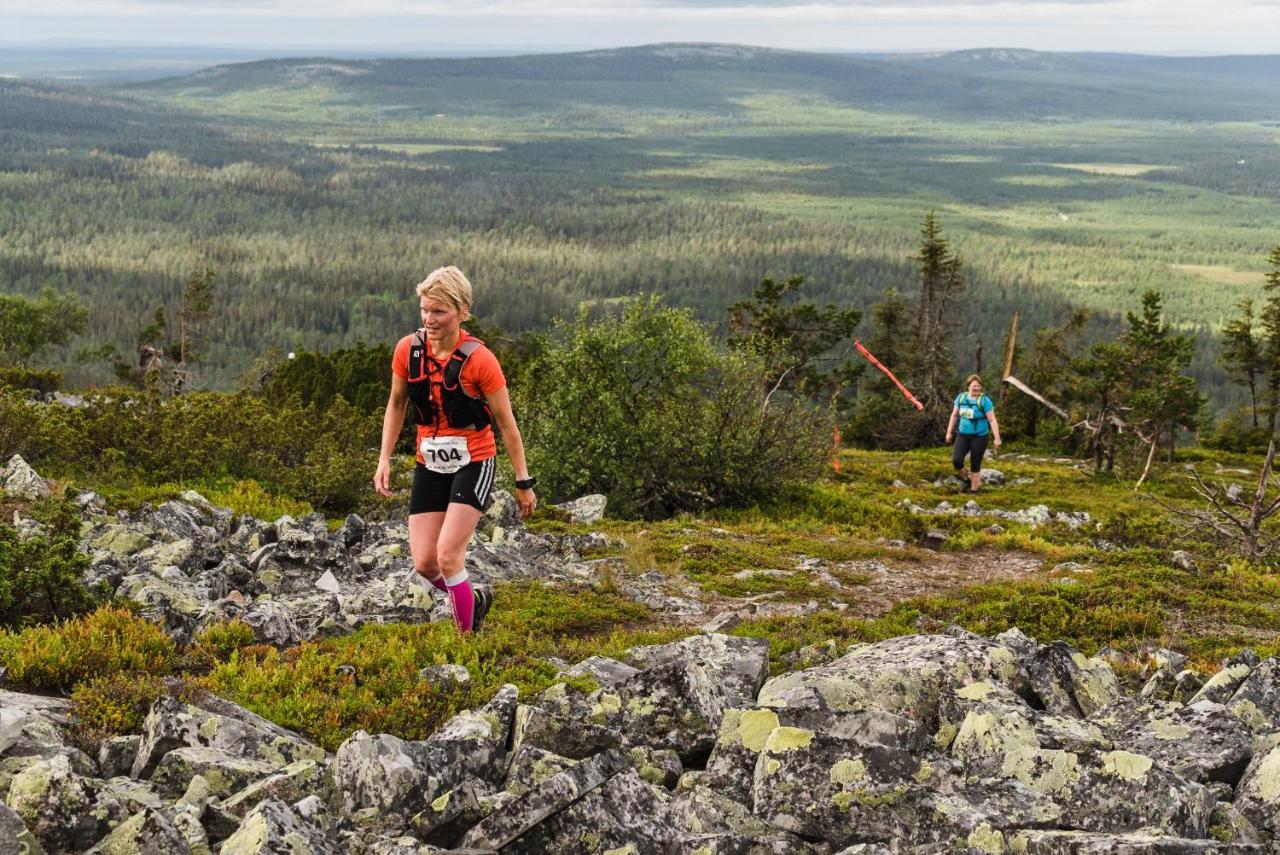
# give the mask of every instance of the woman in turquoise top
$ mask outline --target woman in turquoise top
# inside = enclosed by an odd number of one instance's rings
[[[999,427],[990,398],[983,394],[981,380],[976,373],[966,379],[967,391],[960,394],[955,399],[945,439],[949,445],[955,439],[952,460],[956,475],[964,484],[962,492],[977,492],[981,482],[981,464],[990,437],[994,439],[994,446],[997,450],[1001,445]],[[970,469],[966,471],[963,464],[967,455],[970,459]]]

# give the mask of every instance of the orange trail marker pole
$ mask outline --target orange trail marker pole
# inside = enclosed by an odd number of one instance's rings
[[[886,375],[899,389],[908,400],[915,406],[917,410],[923,410],[924,406],[896,377],[892,372],[875,358],[859,341],[855,340],[854,347],[873,365]]]

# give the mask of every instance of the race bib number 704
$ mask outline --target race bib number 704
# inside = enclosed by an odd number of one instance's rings
[[[471,462],[468,446],[465,437],[457,436],[425,438],[420,443],[420,453],[426,468],[434,472],[445,474],[455,473]]]

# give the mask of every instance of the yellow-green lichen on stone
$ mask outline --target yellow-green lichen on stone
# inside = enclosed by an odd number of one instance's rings
[[[1029,837],[1024,833],[1019,832],[1012,835],[1008,842],[1009,851],[1015,855],[1026,855],[1029,848]]]
[[[970,848],[993,855],[1002,855],[1005,851],[1005,844],[1003,834],[991,827],[989,823],[983,822],[969,834],[966,842]]]
[[[746,748],[755,753],[762,751],[770,734],[779,727],[779,720],[777,715],[772,709],[756,709],[741,712],[736,730],[736,738]]]
[[[1144,781],[1154,762],[1151,757],[1122,750],[1115,750],[1101,755],[1103,762],[1103,773],[1130,781]]]
[[[1152,724],[1151,732],[1159,740],[1177,740],[1184,739],[1192,734],[1191,728],[1187,725],[1178,723],[1165,719],[1157,719]]]
[[[995,687],[991,684],[986,682],[977,682],[965,686],[955,691],[956,695],[962,699],[978,701],[984,701],[995,691]]]
[[[603,855],[639,855],[634,844],[629,843],[624,846],[608,850]]]
[[[782,753],[809,746],[814,738],[814,732],[803,728],[781,726],[776,728],[771,732],[766,740],[763,750],[772,754]]]
[[[1249,784],[1249,789],[1253,790],[1262,801],[1268,804],[1275,804],[1280,797],[1280,747],[1271,750],[1260,763]]]
[[[842,758],[833,765],[829,774],[831,783],[844,786],[850,785],[865,778],[866,772],[865,764],[861,758]]]
[[[987,655],[997,675],[1005,682],[1010,682],[1017,676],[1017,660],[1015,654],[1010,650],[1002,646],[998,646],[989,649]]]
[[[957,735],[958,731],[954,724],[945,721],[940,727],[934,737],[935,746],[940,750],[945,751],[951,746]]]
[[[444,812],[447,807],[453,792],[452,790],[446,792],[431,802],[431,806],[432,810],[438,813]]]
[[[1244,723],[1253,731],[1257,732],[1265,729],[1270,726],[1270,721],[1257,707],[1253,702],[1247,699],[1243,699],[1230,705],[1229,710],[1235,717]]]
[[[266,819],[261,813],[256,813],[246,819],[235,833],[224,842],[220,851],[221,855],[258,855],[266,845],[269,835],[269,830]]]
[[[1070,752],[1053,749],[1028,749],[1007,752],[1001,774],[1013,777],[1035,790],[1048,795],[1060,794],[1076,783],[1080,777],[1078,757]]]
[[[594,723],[601,723],[605,720],[607,716],[616,714],[621,711],[621,700],[620,696],[610,693],[601,693],[596,704],[592,708],[590,717]]]

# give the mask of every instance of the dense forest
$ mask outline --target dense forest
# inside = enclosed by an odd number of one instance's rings
[[[477,314],[508,332],[541,330],[585,304],[601,311],[620,298],[654,292],[716,324],[765,277],[804,274],[809,299],[867,310],[890,289],[913,295],[918,287],[913,258],[919,218],[934,209],[965,261],[968,291],[955,310],[956,368],[968,371],[980,343],[991,361],[1017,308],[1027,329],[1063,322],[1075,305],[1094,309],[1086,340],[1111,339],[1146,290],[1159,290],[1171,318],[1200,341],[1190,371],[1222,401],[1242,399],[1225,387],[1213,340],[1240,300],[1260,293],[1280,195],[1274,87],[1280,68],[1272,58],[1189,60],[980,51],[945,56],[847,57],[704,45],[665,46],[569,55],[439,60],[275,60],[217,67],[185,77],[112,89],[0,80],[0,279],[6,292],[34,296],[47,288],[81,297],[91,320],[74,346],[43,352],[72,386],[112,379],[102,344],[130,355],[156,307],[175,313],[185,281],[198,270],[215,272],[213,319],[197,382],[207,388],[232,388],[256,363],[288,350],[325,351],[390,340],[415,323],[410,286],[440,262],[458,263],[477,284]]]

